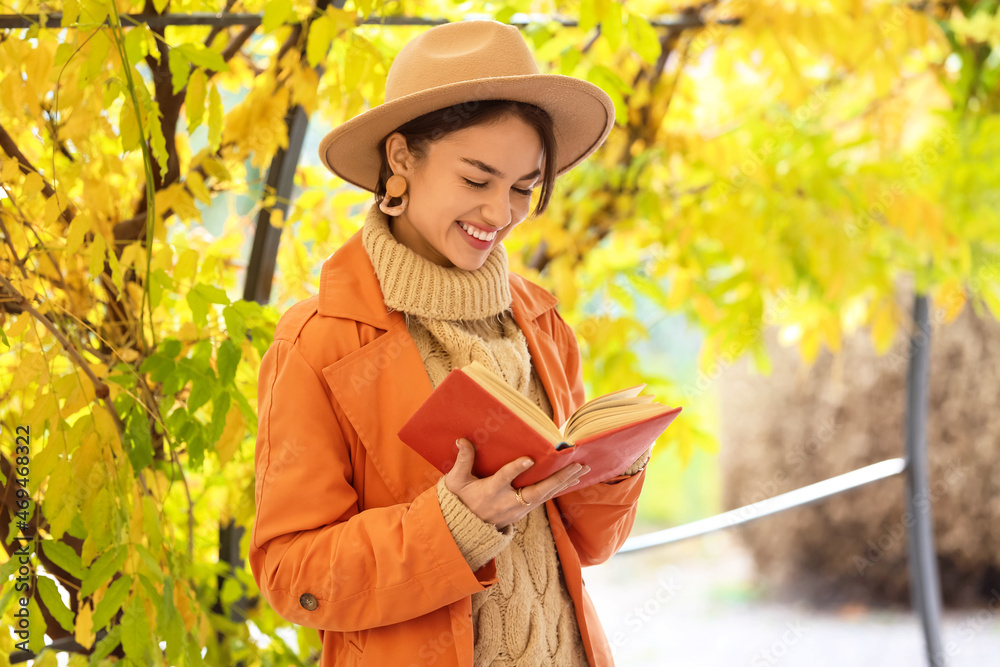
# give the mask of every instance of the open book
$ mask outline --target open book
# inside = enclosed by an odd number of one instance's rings
[[[680,407],[670,408],[654,401],[652,396],[640,394],[646,385],[640,384],[591,399],[578,407],[561,426],[557,426],[540,408],[479,362],[452,370],[398,432],[399,438],[445,474],[453,467],[458,451],[455,440],[463,436],[474,444],[476,451],[473,474],[479,477],[490,476],[505,465],[522,456],[530,456],[536,463],[514,479],[513,487],[527,486],[541,480],[569,464],[579,461],[592,469],[575,484],[558,494],[576,491],[617,476],[629,468],[670,424],[680,411]]]

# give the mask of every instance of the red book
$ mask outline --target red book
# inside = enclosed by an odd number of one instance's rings
[[[646,385],[641,384],[598,397],[583,404],[559,427],[534,403],[477,361],[452,370],[397,433],[399,437],[444,474],[451,470],[458,455],[456,440],[464,436],[475,445],[474,476],[487,477],[517,458],[528,455],[536,463],[513,479],[513,487],[532,485],[575,461],[591,467],[578,483],[563,490],[559,495],[579,490],[622,474],[668,427],[682,408],[670,408],[654,401],[652,396],[639,394]]]

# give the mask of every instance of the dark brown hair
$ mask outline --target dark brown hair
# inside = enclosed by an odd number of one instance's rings
[[[553,190],[557,166],[556,143],[551,116],[547,112],[533,104],[511,100],[480,100],[457,104],[430,112],[405,123],[392,132],[400,132],[405,138],[409,149],[419,162],[426,158],[429,145],[453,132],[475,126],[495,124],[511,116],[518,117],[537,131],[543,147],[542,184],[539,199],[532,218],[546,211]],[[394,174],[388,164],[386,152],[386,141],[391,132],[380,143],[378,148],[381,160],[378,182],[375,193],[376,205],[387,196],[385,182]],[[390,198],[390,206],[398,205],[402,200],[398,198]]]

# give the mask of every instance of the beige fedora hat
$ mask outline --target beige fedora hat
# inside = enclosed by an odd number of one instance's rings
[[[386,136],[408,121],[435,110],[478,100],[507,99],[531,103],[547,111],[553,119],[559,176],[580,163],[603,143],[614,124],[614,108],[610,97],[598,86],[571,76],[541,73],[517,27],[492,20],[468,20],[435,26],[409,41],[396,56],[387,75],[384,103],[362,112],[329,132],[320,143],[319,154],[324,165],[340,178],[371,192],[376,190],[381,162],[377,147]]]

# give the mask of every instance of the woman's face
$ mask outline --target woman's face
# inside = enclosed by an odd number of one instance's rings
[[[441,266],[475,270],[482,266],[496,244],[500,243],[516,225],[526,218],[531,208],[531,190],[541,182],[542,144],[537,132],[520,118],[509,117],[497,125],[471,127],[454,132],[431,144],[424,162],[418,165],[407,149],[405,138],[396,132],[386,142],[387,159],[393,173],[403,176],[407,182],[408,205],[401,215],[389,218],[394,237],[419,255]],[[472,237],[458,222],[479,229],[486,242]]]

